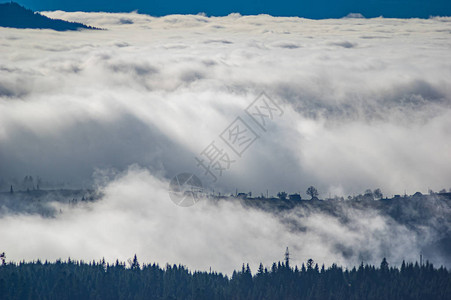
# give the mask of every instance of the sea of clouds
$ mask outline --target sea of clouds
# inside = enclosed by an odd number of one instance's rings
[[[374,257],[386,255],[397,261],[416,258],[422,243],[415,234],[401,226],[392,226],[388,218],[369,211],[364,215],[353,214],[355,228],[342,227],[337,220],[318,214],[305,217],[306,233],[292,232],[277,217],[265,212],[245,209],[236,203],[209,204],[205,202],[190,208],[179,208],[170,201],[167,191],[169,180],[180,172],[195,172],[210,190],[223,193],[246,192],[275,194],[279,191],[300,192],[304,198],[307,186],[316,185],[321,197],[350,195],[379,187],[387,195],[451,188],[451,18],[411,19],[342,19],[316,20],[232,14],[225,17],[207,17],[203,15],[173,15],[157,18],[135,13],[119,14],[54,11],[43,13],[50,17],[79,22],[105,29],[73,32],[0,28],[0,181],[5,192],[9,190],[10,182],[31,175],[74,188],[99,186],[106,194],[98,203],[68,210],[64,207],[58,217],[47,219],[34,215],[11,215],[0,218],[2,233],[0,248],[14,260],[40,258],[125,259],[136,253],[146,261],[180,263],[199,269],[213,268],[226,273],[248,261],[255,268],[260,261],[267,263],[281,259],[286,246],[290,246],[294,259],[300,262],[312,257],[320,262],[358,263],[358,257],[345,258],[334,250],[331,240],[339,235],[347,246],[374,252]],[[203,174],[194,159],[238,116],[253,126],[243,110],[263,91],[283,108],[283,115],[274,119],[266,132],[254,127],[260,138],[215,182]]]

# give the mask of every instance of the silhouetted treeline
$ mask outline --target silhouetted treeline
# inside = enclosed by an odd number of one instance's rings
[[[16,191],[11,185],[10,192],[6,193],[0,193],[0,218],[6,215],[28,214],[38,214],[44,217],[54,217],[62,211],[57,209],[54,204],[57,203],[64,203],[68,205],[67,208],[71,208],[81,204],[95,201],[101,198],[103,194],[96,190],[84,189],[74,190],[66,189],[50,190],[36,189],[23,191]]]
[[[21,28],[51,29],[59,31],[86,29],[98,29],[93,27],[82,24],[83,23],[70,22],[58,19],[52,19],[28,9],[14,2],[9,3],[0,3],[0,26],[4,27]]]
[[[173,265],[162,268],[156,264],[140,266],[136,257],[127,269],[125,264],[117,262],[112,265],[101,262],[86,263],[73,261],[49,263],[33,262],[34,263],[7,264],[0,267],[0,299],[7,299],[172,299],[331,299],[451,299],[451,273],[444,268],[435,268],[428,262],[421,266],[417,263],[403,263],[400,268],[390,267],[384,259],[379,267],[364,265],[349,270],[333,265],[329,268],[320,267],[311,260],[299,269],[290,267],[288,263],[274,263],[269,270],[261,265],[256,274],[252,275],[250,268],[243,265],[241,271],[235,271],[231,277],[215,272],[192,272],[182,266]]]

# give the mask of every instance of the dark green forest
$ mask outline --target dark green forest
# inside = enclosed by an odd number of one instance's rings
[[[400,268],[390,266],[384,258],[379,266],[363,265],[348,270],[336,265],[325,268],[309,260],[299,268],[290,266],[289,261],[275,263],[267,269],[262,264],[254,275],[248,266],[243,265],[241,270],[233,272],[231,277],[215,272],[192,272],[182,265],[167,265],[163,268],[156,264],[140,264],[136,257],[127,265],[118,261],[110,265],[104,261],[87,263],[78,261],[35,262],[9,263],[0,266],[0,299],[158,299],[451,299],[451,273],[444,267],[436,268],[428,262],[423,264],[403,262]]]

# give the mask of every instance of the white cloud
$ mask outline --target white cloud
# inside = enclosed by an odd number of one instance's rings
[[[168,179],[180,172],[201,172],[193,159],[238,116],[246,117],[243,111],[262,90],[281,104],[285,115],[275,119],[267,133],[257,129],[261,138],[213,186],[207,177],[202,177],[203,183],[220,192],[251,191],[256,195],[269,191],[272,195],[281,190],[303,193],[309,185],[316,185],[323,197],[329,193],[347,195],[378,187],[387,195],[448,188],[451,177],[451,67],[448,18],[414,19],[348,19],[318,21],[296,18],[275,18],[267,15],[214,17],[199,15],[174,15],[157,18],[136,13],[120,14],[68,12],[55,11],[44,14],[107,29],[98,31],[58,32],[47,30],[2,29],[0,40],[0,180],[5,190],[12,179],[20,179],[29,174],[55,182],[67,182],[74,186],[88,186],[93,171],[99,168],[125,170],[134,163],[147,168],[154,174]],[[123,258],[138,250],[143,257],[192,263],[194,267],[207,267],[187,253],[181,254],[176,241],[162,240],[166,246],[177,250],[167,252],[152,245],[155,239],[165,239],[146,219],[136,215],[135,206],[127,210],[128,199],[111,193],[105,200],[114,204],[103,208],[101,203],[88,217],[93,225],[98,214],[104,223],[113,222],[107,229],[95,228],[83,242],[84,233],[69,221],[72,217],[81,222],[78,213],[65,214],[69,219],[40,220],[29,217],[1,219],[18,228],[28,228],[27,223],[36,221],[35,230],[21,232],[25,241],[32,232],[44,232],[49,242],[57,235],[65,238],[52,252],[39,241],[32,248],[37,252],[30,252],[11,239],[7,247],[19,258],[31,258],[32,253],[47,253],[49,257],[71,255],[79,243],[89,243],[83,255],[93,257],[106,255]],[[233,203],[220,208],[201,206],[192,211],[173,212],[166,207],[162,211],[175,222],[177,230],[183,231],[183,225],[177,223],[191,213],[200,220],[189,229],[211,225],[214,219],[202,213],[204,209],[229,225],[215,229],[222,233],[188,234],[193,239],[182,242],[183,249],[208,241],[219,244],[224,240],[223,258],[231,248],[238,249],[230,268],[221,260],[217,267],[229,271],[238,261],[258,259],[268,261],[276,259],[287,243],[303,250],[298,235],[286,232],[278,220],[270,218],[269,227],[256,225],[269,219],[264,213],[238,211],[238,215],[221,215],[220,210],[232,211]],[[171,205],[163,191],[139,186],[144,194],[155,193],[151,200]],[[330,240],[334,231],[326,231],[308,238],[313,248],[322,246],[318,239]],[[344,232],[344,239],[365,244],[362,235]],[[122,221],[136,220],[137,224],[126,228],[135,234],[121,232]],[[259,258],[245,255],[256,247],[266,248]],[[130,237],[130,243],[116,244],[116,235]],[[239,226],[249,228],[242,240],[238,240]],[[149,243],[139,241],[139,250],[132,245],[148,233]],[[122,210],[115,220],[109,220],[108,209],[114,217],[117,210]],[[105,254],[103,245],[118,249]],[[157,226],[172,226],[156,218]],[[387,221],[373,220],[383,228]],[[332,228],[340,230],[339,225],[330,220]],[[367,225],[370,232],[380,230]],[[136,205],[143,205],[137,195]],[[406,237],[407,244],[416,242]],[[403,227],[394,232],[402,234]]]
[[[319,263],[331,264],[335,262],[346,266],[358,264],[363,260],[367,263],[379,263],[380,258],[386,256],[393,264],[399,264],[402,259],[414,260],[421,249],[430,240],[424,240],[427,235],[410,230],[387,217],[374,212],[348,208],[344,206],[340,216],[348,221],[320,212],[311,211],[301,207],[287,213],[278,215],[263,211],[243,207],[239,202],[231,201],[212,202],[202,201],[189,209],[174,205],[169,198],[167,191],[167,182],[154,177],[147,171],[134,166],[125,173],[116,177],[103,190],[104,196],[100,201],[71,207],[66,204],[55,204],[57,209],[62,211],[53,218],[44,218],[31,215],[6,216],[0,219],[0,228],[10,228],[2,233],[2,248],[11,260],[26,260],[67,258],[87,260],[104,258],[113,263],[117,258],[125,261],[136,253],[141,261],[149,262],[185,264],[192,269],[206,270],[210,268],[230,274],[244,262],[249,262],[254,272],[261,261],[269,267],[275,261],[282,260],[285,247],[290,247],[292,256],[292,264],[301,264],[311,257]]]
[[[275,192],[279,188],[301,192],[310,184],[318,185],[323,193],[340,184],[344,193],[361,192],[364,188],[379,186],[388,193],[443,188],[448,184],[451,175],[446,163],[450,161],[451,146],[449,141],[450,83],[449,45],[444,20],[350,19],[316,21],[296,18],[275,18],[267,15],[249,16],[206,17],[199,15],[174,15],[158,18],[135,13],[121,14],[66,12],[57,11],[44,14],[103,27],[108,30],[63,33],[46,30],[24,30],[6,29],[2,44],[4,54],[1,61],[1,133],[3,148],[0,158],[5,166],[0,172],[2,178],[21,177],[28,172],[52,179],[57,178],[76,183],[90,176],[95,167],[114,167],[123,169],[133,162],[159,169],[169,177],[193,165],[190,157],[197,154],[213,139],[263,90],[282,103],[286,113],[282,120],[276,120],[273,132],[263,136],[231,172],[230,180],[222,180],[218,188],[231,191],[236,187],[262,192],[268,187]],[[285,162],[269,160],[281,151],[286,154]],[[256,178],[253,185],[241,180],[242,176]],[[58,161],[57,166],[49,165],[49,159]]]

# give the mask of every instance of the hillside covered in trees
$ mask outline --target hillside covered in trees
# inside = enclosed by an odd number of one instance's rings
[[[396,196],[392,198],[380,198],[376,200],[373,195],[365,194],[347,198],[339,198],[303,200],[290,197],[252,197],[238,194],[234,196],[210,196],[204,201],[212,205],[220,206],[226,202],[232,202],[243,209],[250,211],[263,211],[269,215],[275,216],[286,229],[300,236],[304,233],[315,229],[310,227],[310,216],[320,216],[334,222],[344,230],[354,232],[358,223],[369,214],[384,217],[386,234],[399,238],[396,234],[401,234],[400,228],[418,241],[415,248],[404,249],[409,253],[414,253],[416,257],[421,253],[435,264],[449,267],[451,263],[451,200],[450,193],[433,193],[425,195],[418,193],[412,195]],[[12,185],[9,192],[0,192],[0,218],[25,215],[38,215],[46,219],[51,218],[65,218],[79,209],[88,213],[90,209],[96,206],[98,201],[103,199],[103,194],[97,190],[41,189],[39,185],[31,186],[29,175],[20,188],[14,189]],[[374,251],[366,251],[364,247],[350,247],[349,243],[336,239],[332,246],[333,252],[347,259],[354,259],[353,264],[357,264],[361,261],[376,263],[382,256],[376,255]],[[382,255],[390,258],[392,247],[384,246],[388,241],[384,234],[374,238],[379,241],[378,247],[384,247]],[[393,261],[398,267],[402,260]],[[368,229],[361,229],[363,233]],[[169,201],[164,198],[160,201]]]
[[[130,262],[128,267],[123,263],[108,264],[103,261],[87,263],[76,261],[37,262],[16,264],[10,263],[0,266],[0,299],[159,299],[334,299],[451,299],[451,274],[445,267],[436,268],[431,264],[405,263],[399,268],[390,267],[388,262],[384,258],[378,267],[363,264],[356,268],[344,269],[334,264],[330,268],[321,267],[309,260],[299,268],[290,266],[288,261],[275,263],[269,268],[261,266],[253,276],[249,266],[243,266],[240,271],[234,271],[231,277],[215,272],[192,272],[182,265],[167,265],[164,269],[156,264],[140,265],[136,257]]]

